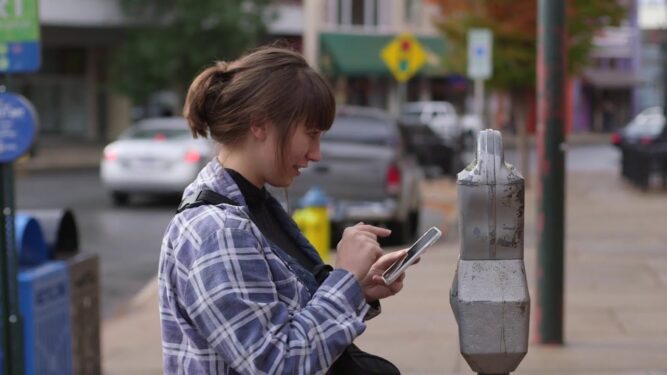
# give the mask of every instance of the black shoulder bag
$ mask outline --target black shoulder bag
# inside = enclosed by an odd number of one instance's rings
[[[400,375],[399,369],[389,361],[383,358],[363,351],[354,344],[350,344],[341,355],[333,364],[328,373],[330,375]],[[203,189],[198,192],[187,197],[181,202],[177,210],[177,214],[187,209],[207,204],[216,205],[223,203],[238,206],[238,203],[229,198],[209,189]],[[333,269],[330,265],[326,264],[317,265],[314,271],[314,276],[320,285],[328,276]]]

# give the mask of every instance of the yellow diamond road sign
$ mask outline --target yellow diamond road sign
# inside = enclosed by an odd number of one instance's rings
[[[403,33],[392,40],[381,52],[381,57],[394,76],[398,81],[403,82],[409,79],[417,73],[422,67],[426,60],[426,53],[418,41],[410,33]]]

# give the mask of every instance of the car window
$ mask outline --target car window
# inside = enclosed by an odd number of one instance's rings
[[[390,125],[387,121],[368,116],[338,116],[335,120],[331,128],[322,137],[322,141],[331,142],[336,142],[355,143],[377,145],[385,145],[390,144],[392,136]]]

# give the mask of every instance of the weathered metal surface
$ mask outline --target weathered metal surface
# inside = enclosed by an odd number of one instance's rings
[[[523,259],[524,192],[523,177],[511,166],[505,163],[500,132],[485,129],[478,136],[477,159],[458,175],[459,204],[461,241],[460,256],[450,295],[450,301],[459,329],[460,351],[474,372],[491,374],[502,374],[514,371],[527,352],[529,328],[530,302]]]
[[[496,131],[482,131],[478,137],[477,160],[459,173],[457,181],[458,188],[459,214],[459,228],[461,243],[461,259],[469,260],[478,259],[523,259],[524,179],[514,167],[504,162],[504,156],[501,134]]]

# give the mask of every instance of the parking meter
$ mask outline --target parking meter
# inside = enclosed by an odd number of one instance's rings
[[[473,371],[483,374],[507,374],[515,370],[527,352],[529,327],[530,301],[523,259],[524,197],[524,179],[514,167],[505,163],[501,134],[494,130],[484,130],[478,134],[476,160],[457,175],[459,218],[460,254],[450,296],[450,301],[459,329],[460,351]]]

